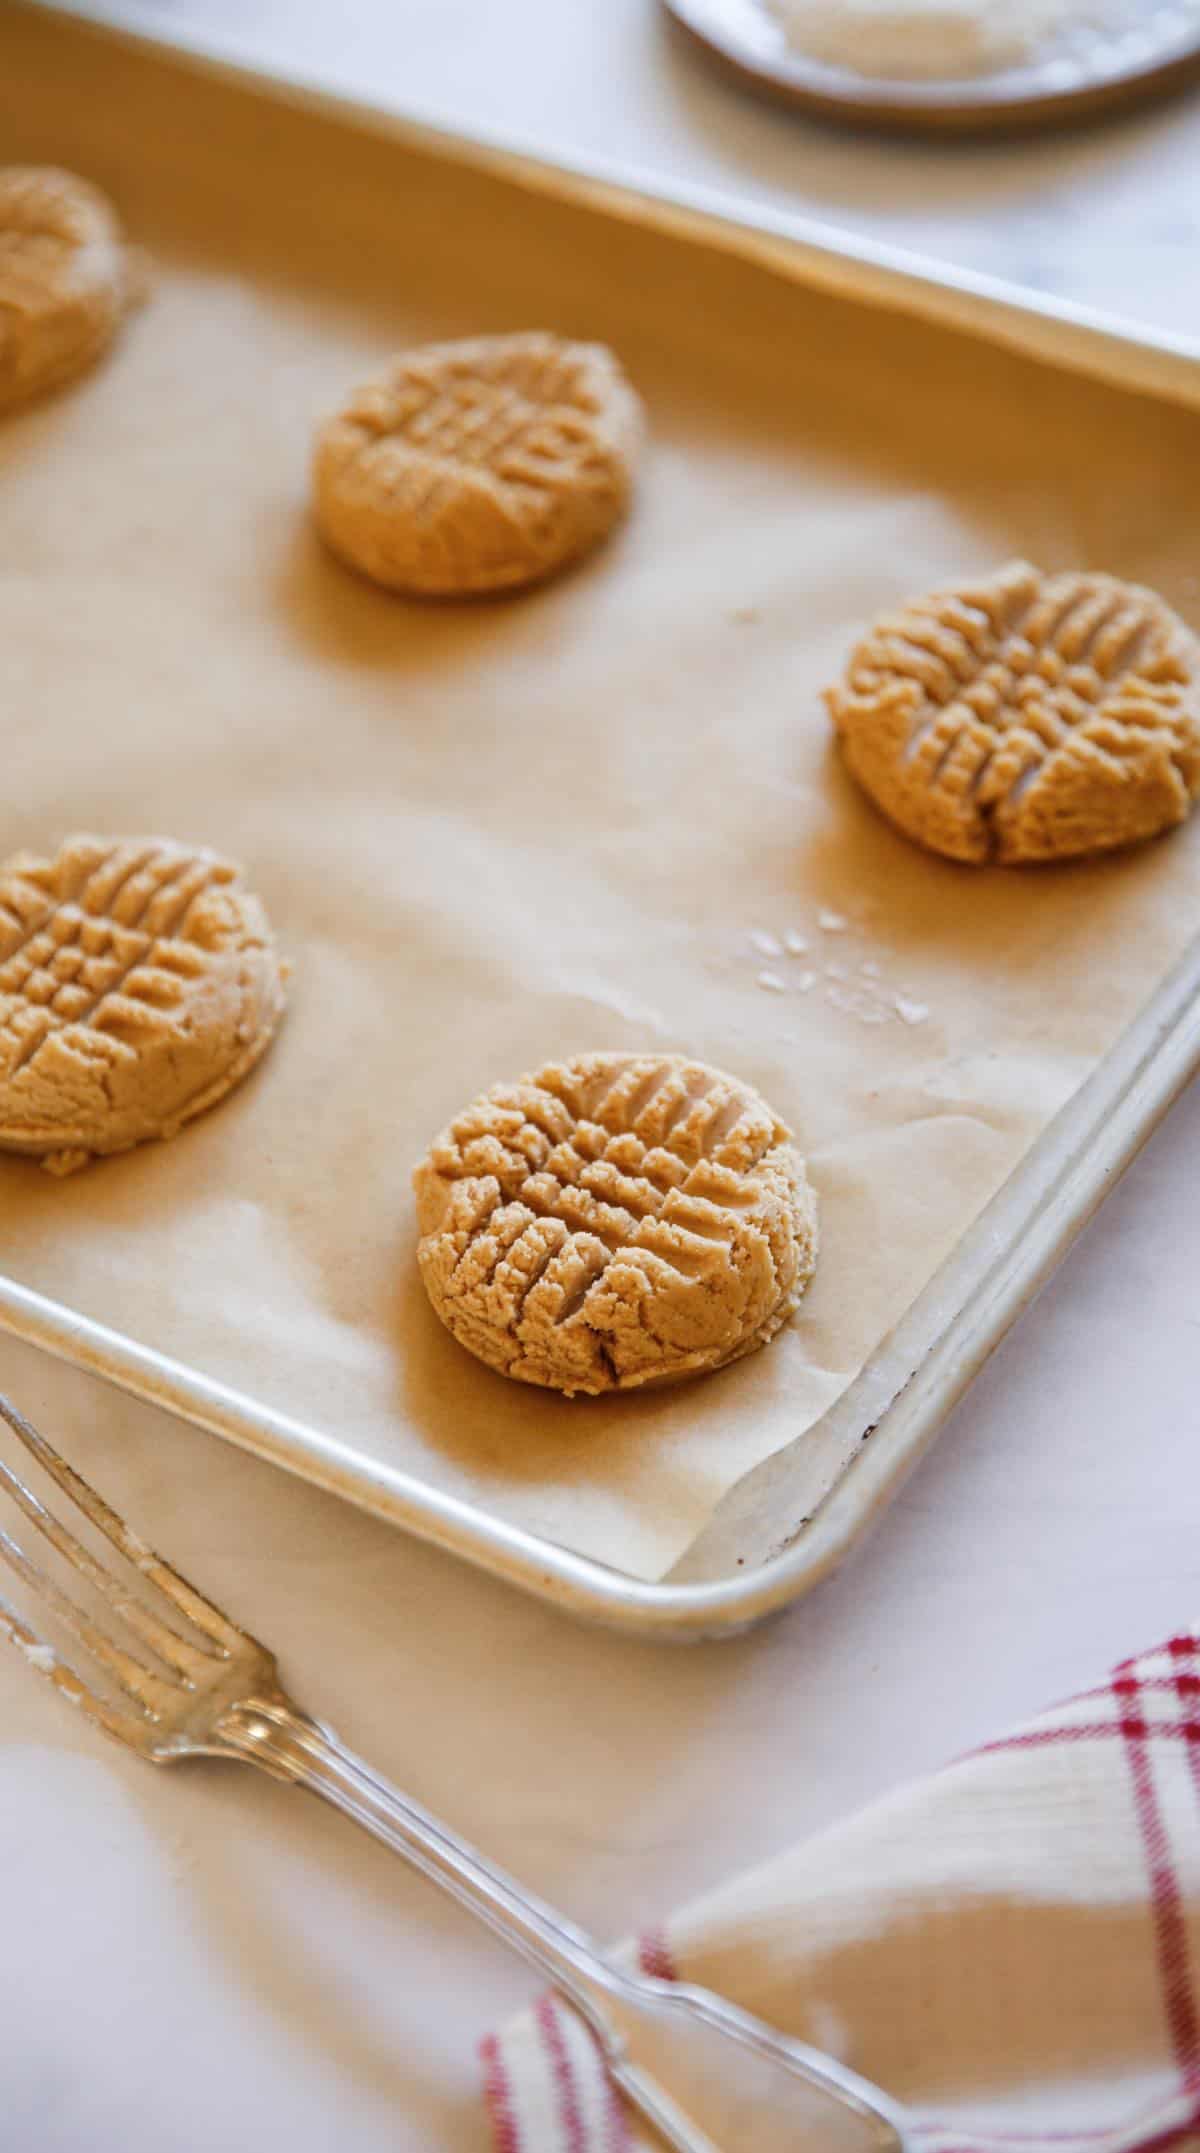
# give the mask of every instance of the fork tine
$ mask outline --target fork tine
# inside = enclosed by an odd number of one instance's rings
[[[194,1676],[213,1656],[207,1644],[188,1644],[123,1587],[118,1578],[105,1568],[12,1472],[5,1461],[0,1458],[0,1487],[64,1558],[99,1591],[125,1623],[156,1656],[186,1678]]]
[[[128,1695],[154,1717],[179,1694],[177,1686],[156,1675],[104,1634],[57,1584],[37,1568],[5,1531],[0,1528],[0,1557],[23,1579]]]
[[[150,1725],[140,1714],[120,1710],[98,1696],[60,1655],[22,1620],[0,1594],[0,1637],[6,1638],[22,1655],[28,1664],[52,1683],[59,1693],[78,1708],[84,1716],[126,1746],[138,1746],[138,1727]]]
[[[247,1638],[227,1617],[157,1555],[61,1457],[9,1400],[0,1392],[0,1417],[43,1469],[125,1558],[204,1634],[227,1652],[238,1650]]]

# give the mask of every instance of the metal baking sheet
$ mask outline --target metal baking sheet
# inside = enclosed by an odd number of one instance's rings
[[[1139,1018],[1058,1116],[824,1420],[821,1441],[843,1461],[834,1485],[814,1509],[804,1507],[802,1461],[793,1449],[770,1458],[745,1477],[667,1581],[650,1584],[563,1548],[468,1501],[364,1454],[362,1448],[247,1397],[205,1373],[53,1302],[14,1278],[0,1283],[0,1322],[15,1335],[185,1417],[577,1613],[634,1631],[679,1638],[728,1634],[804,1593],[862,1535],[939,1427],[950,1405],[1200,1061],[1200,947],[1187,951]]]

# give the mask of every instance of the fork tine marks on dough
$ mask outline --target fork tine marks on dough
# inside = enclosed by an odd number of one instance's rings
[[[815,1259],[815,1202],[790,1136],[756,1093],[732,1078],[681,1057],[587,1055],[483,1095],[438,1138],[415,1173],[422,1273],[433,1307],[462,1345],[506,1375],[571,1394],[639,1387],[716,1367],[766,1341],[785,1321],[807,1284]],[[512,1125],[523,1114],[529,1136]],[[503,1162],[504,1187],[491,1169]]]

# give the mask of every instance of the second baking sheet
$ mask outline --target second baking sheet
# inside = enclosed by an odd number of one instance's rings
[[[744,266],[552,204],[46,24],[15,18],[0,103],[10,155],[67,162],[106,185],[159,262],[156,293],[108,367],[74,393],[11,421],[0,436],[0,657],[7,770],[0,850],[50,847],[67,828],[172,832],[244,859],[296,964],[293,1013],[278,1048],[248,1091],[179,1139],[57,1185],[18,1161],[0,1164],[5,1266],[20,1278],[486,1508],[643,1578],[672,1567],[733,1481],[820,1416],[1191,936],[1200,888],[1195,832],[1125,859],[1052,873],[978,875],[920,855],[884,827],[842,777],[817,697],[865,617],[905,592],[1022,551],[1048,566],[1101,566],[1157,584],[1186,614],[1199,611],[1190,528],[1198,423],[921,329],[805,294]],[[771,1349],[711,1380],[654,1397],[574,1405],[506,1384],[463,1356],[429,1313],[415,1271],[408,1168],[433,1131],[485,1083],[558,1055],[606,1045],[670,1047],[729,1067],[758,1084],[799,1132],[823,1203],[823,1261],[798,1320]],[[653,436],[634,521],[589,569],[533,598],[481,608],[410,608],[355,582],[321,553],[307,525],[305,464],[312,418],[404,338],[532,325],[611,340],[648,398]]]

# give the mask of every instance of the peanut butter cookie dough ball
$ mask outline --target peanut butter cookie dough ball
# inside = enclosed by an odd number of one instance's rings
[[[572,1394],[629,1390],[714,1370],[768,1342],[792,1314],[814,1271],[817,1236],[815,1198],[789,1131],[754,1090],[720,1071],[673,1056],[596,1053],[488,1090],[450,1124],[415,1170],[421,1273],[434,1309],[457,1340],[489,1366],[515,1379]]]
[[[1158,835],[1187,818],[1200,785],[1200,643],[1157,594],[1101,574],[1046,575],[1019,561],[912,603],[880,619],[853,651],[844,681],[826,695],[849,768],[887,817],[916,842],[956,860],[978,863],[1048,861],[1111,849]]]
[[[233,865],[212,853],[160,839],[117,840],[81,836],[70,838],[50,860],[21,854],[0,867],[0,1148],[31,1155],[59,1175],[150,1139],[171,1137],[186,1122],[226,1096],[252,1069],[268,1048],[284,1012],[284,972],[265,913]]]
[[[547,334],[521,334],[428,346],[402,354],[318,431],[313,473],[316,522],[327,543],[343,561],[386,588],[426,596],[458,597],[501,592],[542,581],[587,553],[607,536],[629,503],[641,429],[640,404],[612,354],[601,346],[567,343]]]
[[[91,367],[108,348],[134,295],[129,260],[114,212],[99,191],[70,173],[47,167],[0,167],[0,412],[68,381]]]

